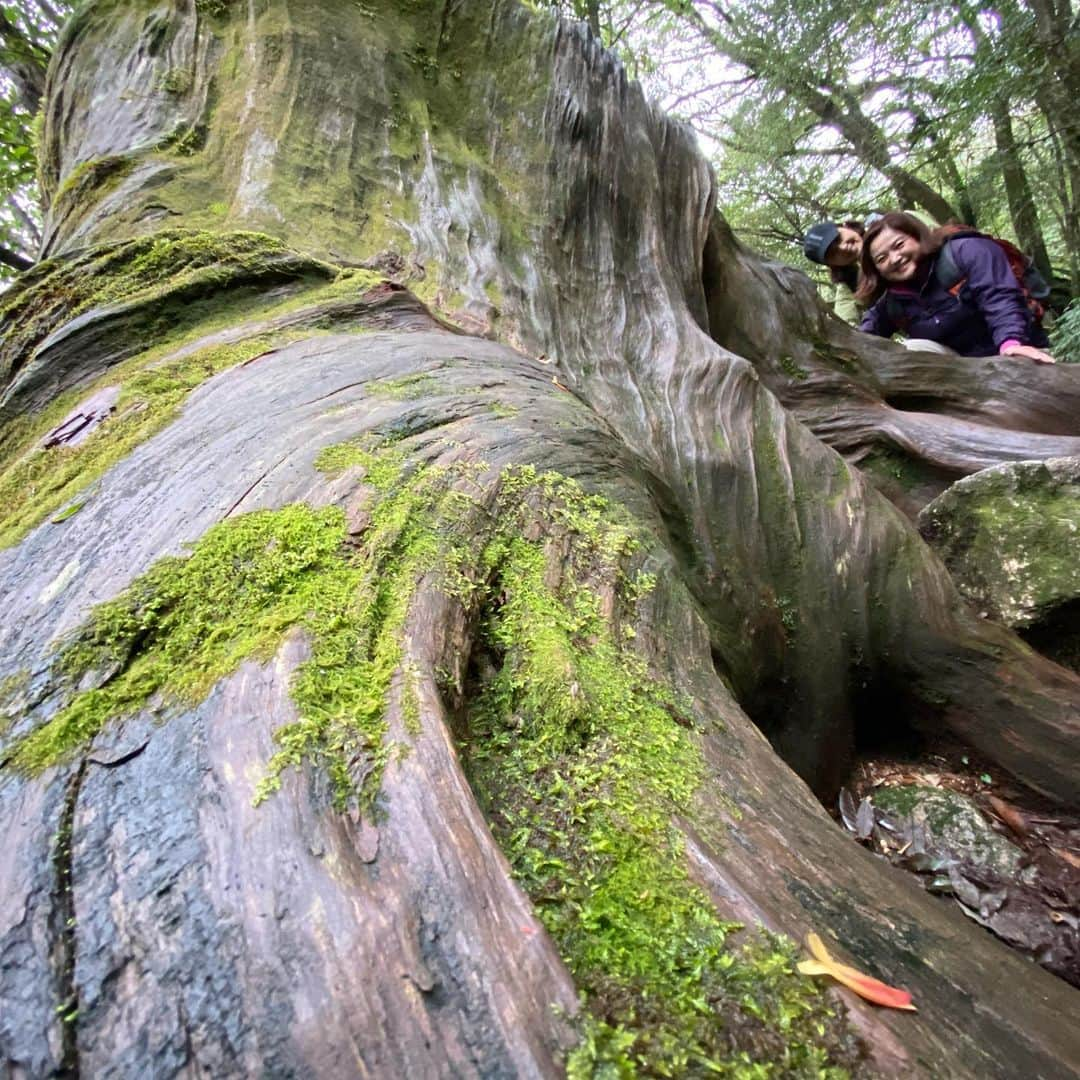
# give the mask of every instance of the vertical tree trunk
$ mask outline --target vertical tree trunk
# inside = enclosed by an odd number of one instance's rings
[[[1053,275],[1033,195],[1015,142],[1008,100],[995,95],[990,106],[995,135],[996,147],[1013,227],[1021,249],[1032,258],[1036,267],[1048,283],[1052,280]]]
[[[974,226],[978,226],[978,214],[967,183],[947,145],[942,145],[935,156],[934,163],[942,177],[956,194],[957,204],[961,222]]]
[[[1076,254],[1080,249],[1080,126],[1075,117],[1075,108],[1057,85],[1050,83],[1037,90],[1037,101],[1053,137],[1054,152],[1060,163],[1062,181],[1061,188],[1064,205],[1065,245],[1073,266],[1073,293],[1080,291],[1080,272],[1077,265]]]

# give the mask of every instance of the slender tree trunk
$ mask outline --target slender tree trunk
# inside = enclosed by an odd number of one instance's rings
[[[599,38],[601,33],[599,0],[586,0],[585,7],[585,16],[588,23],[594,34]]]
[[[997,157],[1003,180],[1012,223],[1020,245],[1032,258],[1047,282],[1053,281],[1053,274],[1040,225],[1035,201],[1014,137],[1009,98],[996,93],[989,102],[990,117],[994,126]],[[959,6],[962,19],[976,46],[976,63],[988,68],[997,63],[994,44],[987,36],[976,12],[964,3]],[[1068,217],[1071,200],[1067,191],[1063,189],[1062,196]]]
[[[935,137],[934,142],[937,149],[934,162],[939,174],[956,194],[958,211],[962,222],[974,226],[978,226],[978,214],[966,181],[948,147],[939,145],[939,141]]]
[[[1068,99],[1075,101],[1080,91],[1080,55],[1075,48],[1076,14],[1073,5],[1066,0],[1022,0],[1022,5],[1032,12],[1035,18],[1036,38],[1042,53],[1049,62],[1048,67],[1052,77],[1050,84],[1056,87],[1055,94],[1060,93],[1059,100]],[[1059,118],[1075,133],[1077,129],[1074,110],[1067,109]]]
[[[33,261],[18,253],[12,251],[1,245],[0,246],[0,262],[16,270],[21,271],[28,269],[33,265]]]
[[[1053,152],[1058,165],[1060,179],[1059,186],[1063,203],[1064,239],[1072,267],[1073,292],[1080,290],[1080,265],[1077,261],[1080,250],[1080,178],[1080,143],[1071,147],[1069,136],[1060,124],[1057,104],[1049,94],[1041,93],[1038,98],[1038,103],[1052,135]]]
[[[1035,87],[1036,100],[1056,138],[1055,144],[1061,157],[1068,182],[1065,192],[1067,233],[1066,244],[1071,254],[1080,249],[1080,120],[1077,116],[1076,102],[1080,92],[1080,54],[1075,47],[1075,16],[1070,3],[1056,4],[1051,0],[1027,0],[1025,6],[1034,14],[1036,39],[1047,64]],[[1074,274],[1074,292],[1078,281]]]
[[[1015,142],[1008,100],[995,96],[990,105],[994,128],[997,153],[1014,230],[1021,248],[1032,258],[1036,267],[1048,283],[1052,280],[1053,275],[1033,195]]]

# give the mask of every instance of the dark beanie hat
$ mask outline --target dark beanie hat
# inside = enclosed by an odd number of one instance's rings
[[[831,245],[839,236],[839,230],[833,222],[825,221],[814,225],[805,235],[803,243],[804,252],[807,258],[816,263],[825,264],[826,253]]]

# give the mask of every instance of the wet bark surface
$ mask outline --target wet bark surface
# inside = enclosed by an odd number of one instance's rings
[[[904,1075],[1069,1076],[1080,1060],[1078,1035],[1062,1022],[1076,995],[850,843],[810,793],[836,793],[862,733],[875,725],[917,723],[950,729],[1053,800],[1075,798],[1080,679],[972,613],[906,518],[828,444],[857,462],[884,447],[925,465],[939,481],[1002,461],[1078,453],[1080,372],[923,356],[859,337],[824,314],[807,280],[741,249],[717,214],[715,184],[689,133],[658,114],[587,34],[506,4],[462,4],[442,14],[375,4],[373,18],[344,17],[336,4],[276,2],[208,15],[181,3],[93,4],[69,30],[52,72],[45,141],[54,196],[45,250],[63,267],[103,242],[155,234],[163,223],[264,230],[303,252],[235,264],[208,256],[199,279],[132,283],[121,305],[41,306],[29,286],[13,308],[27,339],[6,358],[5,422],[33,416],[58,392],[91,394],[138,351],[137,326],[181,326],[172,304],[261,295],[267,309],[211,326],[184,349],[278,333],[271,347],[193,388],[176,417],[109,468],[82,496],[77,514],[45,520],[0,556],[0,678],[7,677],[3,758],[65,706],[75,690],[57,668],[55,648],[163,556],[181,554],[218,521],[298,503],[341,506],[362,528],[363,476],[316,469],[321,449],[364,438],[392,446],[410,465],[471,466],[471,499],[490,513],[507,469],[529,466],[571,477],[629,515],[642,535],[641,563],[657,580],[639,609],[632,649],[692,713],[705,774],[691,805],[673,818],[691,875],[721,915],[795,936],[828,929],[844,958],[914,992],[920,1015],[885,1014],[847,998],[876,1072]],[[557,1075],[579,1035],[574,979],[485,825],[454,748],[481,605],[421,578],[408,611],[402,664],[387,698],[388,735],[411,749],[385,767],[378,816],[339,811],[320,769],[305,763],[266,804],[251,805],[276,729],[293,717],[289,675],[306,656],[303,634],[289,635],[272,659],[249,659],[192,708],[155,698],[37,777],[4,767],[0,790],[12,856],[3,871],[0,972],[4,988],[0,1049],[10,1071],[144,1074]],[[325,285],[335,257],[396,280],[303,306],[304,291]],[[190,74],[182,91],[126,97],[177,67]],[[418,720],[405,717],[404,672],[415,672]],[[432,318],[400,285],[422,292],[457,328]],[[120,157],[123,169],[77,169]],[[86,440],[110,438],[109,417]]]

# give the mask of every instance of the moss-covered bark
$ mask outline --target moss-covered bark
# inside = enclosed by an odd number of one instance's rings
[[[866,723],[943,722],[1057,798],[1074,791],[1080,682],[968,613],[942,568],[903,519],[786,409],[819,420],[826,391],[860,403],[854,457],[886,427],[902,449],[942,425],[883,405],[883,355],[832,333],[805,285],[752,258],[719,222],[713,180],[688,131],[658,115],[588,34],[512,3],[96,3],[74,18],[55,60],[45,130],[49,259],[4,301],[14,330],[4,338],[3,580],[13,614],[0,630],[4,706],[0,814],[14,826],[0,922],[6,1000],[0,1039],[6,1057],[35,1075],[78,1064],[87,1074],[550,1075],[837,1075],[839,1069],[931,1075],[1060,1074],[1078,1050],[1062,1025],[1066,990],[952,920],[846,841],[753,724],[823,793],[835,787]],[[792,971],[793,943],[814,928],[850,961],[913,990],[925,1017],[881,1015],[852,1000],[850,1018]],[[110,386],[117,406],[76,446],[41,446],[42,438]],[[957,420],[928,461],[963,472],[994,440]]]

